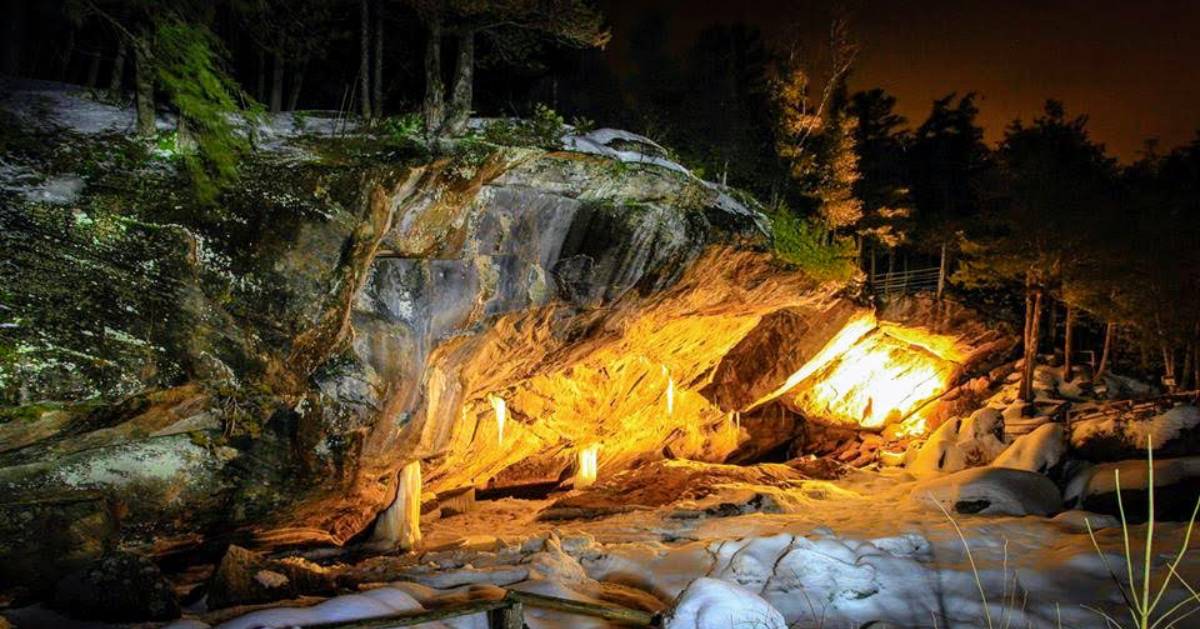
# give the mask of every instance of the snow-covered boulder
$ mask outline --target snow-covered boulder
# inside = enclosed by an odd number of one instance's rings
[[[1148,491],[1150,476],[1147,461],[1134,459],[1088,467],[1070,479],[1064,492],[1065,504],[1092,511],[1113,515],[1120,511],[1117,504],[1118,474],[1122,501],[1127,519],[1132,522],[1144,521],[1148,512]],[[1154,460],[1155,518],[1165,520],[1185,520],[1190,517],[1200,495],[1200,456]]]
[[[1200,424],[1200,408],[1185,404],[1177,406],[1145,419],[1128,419],[1116,417],[1109,417],[1080,421],[1073,424],[1070,437],[1072,446],[1080,451],[1085,458],[1100,460],[1116,458],[1105,454],[1117,453],[1130,457],[1137,451],[1145,451],[1147,443],[1152,443],[1156,452],[1165,450],[1186,453],[1188,449],[1186,440],[1197,435]]]
[[[992,461],[1005,449],[1006,445],[1003,440],[1004,428],[1004,416],[997,408],[985,407],[977,410],[964,420],[958,430],[958,437],[956,444],[962,453],[968,465],[985,464]]]
[[[674,606],[666,616],[664,626],[668,629],[725,629],[731,627],[754,627],[764,629],[786,629],[787,625],[782,614],[754,592],[722,580],[706,577],[696,579],[681,593]]]
[[[907,469],[916,476],[922,477],[962,470],[966,467],[966,457],[957,444],[959,420],[949,420],[933,432],[924,444],[920,447],[912,461],[908,464]]]
[[[1040,426],[1030,433],[1019,437],[992,462],[994,467],[1024,470],[1044,474],[1059,464],[1066,450],[1063,426],[1054,422]]]
[[[991,467],[969,469],[919,483],[912,489],[911,498],[922,504],[931,505],[934,500],[950,512],[1004,515],[1036,515],[1049,516],[1061,510],[1062,500],[1057,486],[1043,475],[1022,470]]]

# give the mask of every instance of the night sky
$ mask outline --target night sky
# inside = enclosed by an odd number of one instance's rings
[[[1200,0],[1055,1],[1013,0],[863,0],[839,5],[849,9],[854,33],[863,48],[850,83],[853,90],[880,86],[898,97],[898,111],[917,124],[928,114],[931,100],[953,91],[980,93],[981,120],[989,141],[995,141],[1012,118],[1032,119],[1048,96],[1064,101],[1069,113],[1088,113],[1092,135],[1125,162],[1137,158],[1146,138],[1157,137],[1163,150],[1191,140],[1200,125]],[[683,49],[702,28],[714,23],[745,22],[759,26],[770,40],[779,41],[799,22],[815,36],[828,24],[832,2],[793,0],[611,0],[604,5],[615,35],[607,53],[613,65],[623,67],[628,33],[648,11],[658,10],[670,16],[672,49]]]

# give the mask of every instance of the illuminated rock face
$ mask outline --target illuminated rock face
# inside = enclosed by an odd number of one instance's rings
[[[873,312],[859,312],[814,356],[789,377],[781,388],[765,399],[780,398],[786,406],[810,419],[878,431],[889,424],[904,422],[908,432],[924,433],[922,406],[948,389],[965,356],[954,337],[936,334],[920,329],[880,323]]]

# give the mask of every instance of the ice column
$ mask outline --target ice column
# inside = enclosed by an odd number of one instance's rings
[[[422,484],[420,462],[414,461],[407,464],[400,472],[396,498],[392,504],[379,516],[373,535],[373,541],[388,547],[408,550],[417,546],[421,540],[420,523]]]
[[[497,424],[498,438],[498,444],[502,446],[506,419],[506,403],[504,399],[496,395],[492,395],[488,397],[494,411]]]
[[[597,463],[598,445],[592,445],[578,451],[577,455],[576,470],[574,485],[575,489],[581,489],[591,485],[596,481],[598,465]]]

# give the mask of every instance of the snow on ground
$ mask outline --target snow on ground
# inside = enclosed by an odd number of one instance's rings
[[[64,129],[83,135],[92,135],[110,133],[131,133],[136,125],[136,115],[133,107],[121,107],[100,102],[87,96],[87,91],[79,86],[46,81],[21,80],[0,82],[0,107],[18,116],[22,121],[42,130]],[[168,129],[173,126],[167,119],[159,119],[156,125],[161,129]]]
[[[80,177],[73,175],[50,177],[44,177],[35,171],[20,164],[6,162],[4,159],[0,159],[0,190],[18,193],[30,201],[57,204],[69,204],[74,202],[84,187],[84,181]]]
[[[552,502],[509,499],[481,502],[476,510],[441,520],[426,516],[424,548],[459,548],[428,553],[416,561],[429,574],[442,573],[437,591],[449,595],[490,580],[506,587],[586,601],[614,600],[611,589],[648,594],[665,606],[679,600],[676,618],[696,618],[736,603],[735,614],[752,602],[710,583],[680,598],[696,580],[707,577],[748,591],[770,604],[793,626],[859,627],[878,620],[900,626],[967,627],[984,627],[989,614],[996,625],[1055,627],[1060,613],[1064,627],[1103,627],[1100,617],[1080,606],[1085,604],[1120,613],[1120,596],[1082,525],[1083,518],[1091,521],[1109,560],[1121,575],[1121,531],[1111,517],[1071,510],[1053,517],[952,513],[962,499],[1010,500],[1007,511],[1054,512],[1045,503],[1059,499],[1027,471],[992,468],[978,468],[917,483],[904,471],[855,472],[835,483],[839,491],[805,493],[805,508],[792,513],[752,513],[727,517],[700,516],[694,503],[684,502],[592,520],[538,521],[535,516]],[[985,609],[962,542],[947,518],[931,502],[930,493],[944,500],[964,534],[989,601]],[[605,625],[541,611],[527,614],[533,629]],[[1164,555],[1178,549],[1184,530],[1179,523],[1160,523],[1155,531],[1156,547]],[[1180,568],[1195,583],[1200,576],[1200,559],[1194,551]],[[746,500],[743,486],[705,500]],[[1145,531],[1135,525],[1130,533],[1139,540]],[[390,583],[401,590],[413,584]]]
[[[132,134],[136,126],[136,111],[130,103],[104,102],[98,98],[99,92],[92,92],[80,86],[47,81],[23,80],[2,80],[0,84],[0,108],[12,113],[22,122],[42,131],[66,131],[85,136],[112,134]],[[256,147],[275,152],[298,152],[299,148],[290,142],[300,136],[327,137],[354,131],[358,126],[356,119],[338,117],[336,112],[281,112],[264,114],[252,123],[239,118],[235,123],[245,134],[253,127]],[[156,117],[156,128],[160,131],[170,131],[176,128],[176,116],[160,112]],[[8,178],[0,164],[0,176]]]

